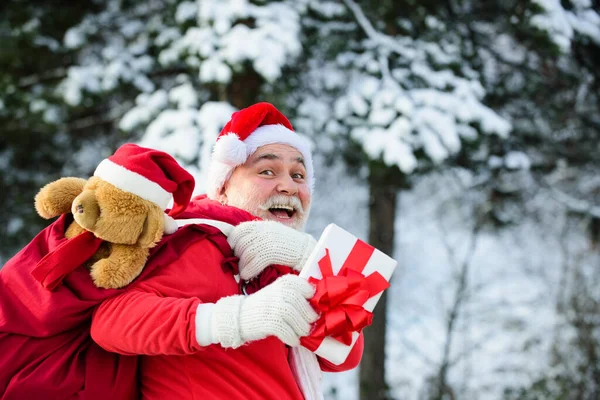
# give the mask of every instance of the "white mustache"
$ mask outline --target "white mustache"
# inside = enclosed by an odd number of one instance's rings
[[[267,211],[275,206],[280,205],[289,206],[302,215],[304,213],[304,209],[301,202],[297,196],[274,195],[267,199],[265,203],[258,207],[262,210]]]

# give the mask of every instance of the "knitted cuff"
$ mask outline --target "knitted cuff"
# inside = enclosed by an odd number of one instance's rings
[[[241,305],[244,297],[240,295],[223,298],[217,301],[212,311],[212,323],[213,335],[221,346],[226,348],[230,347],[235,348],[242,346],[243,342],[240,331],[240,325],[239,318]]]

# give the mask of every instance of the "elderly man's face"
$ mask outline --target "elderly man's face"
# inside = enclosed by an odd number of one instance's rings
[[[306,180],[306,170],[302,154],[292,146],[281,144],[269,144],[261,147],[251,155],[245,163],[235,169],[218,198],[223,203],[243,209],[254,215],[266,220],[274,220],[296,229],[302,229],[306,222],[310,205],[311,197]]]

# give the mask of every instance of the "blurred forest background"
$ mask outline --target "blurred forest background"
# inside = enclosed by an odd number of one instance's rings
[[[33,210],[33,196],[42,185],[61,176],[90,176],[97,164],[124,142],[132,141],[170,152],[197,177],[197,194],[204,190],[204,173],[215,137],[233,111],[259,101],[271,101],[290,118],[296,129],[315,141],[317,187],[308,231],[316,236],[332,221],[394,256],[400,262],[390,289],[377,307],[374,325],[368,328],[365,355],[359,371],[326,376],[327,399],[520,399],[599,399],[600,390],[600,2],[596,0],[279,0],[144,0],[82,0],[70,2],[4,0],[0,5],[0,266],[47,224]]]

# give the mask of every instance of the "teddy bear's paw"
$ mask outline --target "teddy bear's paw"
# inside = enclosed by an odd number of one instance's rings
[[[124,287],[133,281],[141,272],[141,268],[134,270],[129,266],[124,266],[107,259],[103,259],[96,262],[91,268],[91,276],[94,283],[97,287],[109,289],[116,289]]]
[[[70,212],[73,200],[83,191],[83,188],[86,183],[85,179],[70,177],[61,178],[44,186],[35,197],[34,205],[36,210],[41,217],[48,219]]]

